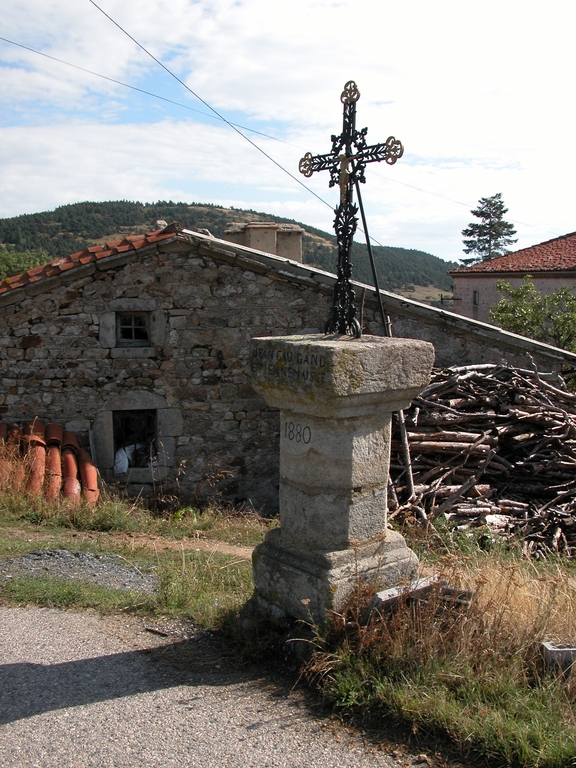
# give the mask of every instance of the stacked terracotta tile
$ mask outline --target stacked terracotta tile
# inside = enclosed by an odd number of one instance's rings
[[[61,426],[53,423],[45,424],[36,420],[21,427],[13,424],[0,423],[0,443],[8,449],[0,459],[0,484],[4,487],[10,487],[14,490],[24,490],[31,495],[38,496],[42,495],[49,501],[67,500],[71,503],[78,503],[83,499],[93,506],[99,498],[97,470],[88,452],[80,447],[75,435]]]

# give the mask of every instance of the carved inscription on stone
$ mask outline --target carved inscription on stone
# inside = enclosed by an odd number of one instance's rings
[[[312,433],[310,427],[299,422],[291,421],[285,421],[284,426],[284,437],[287,439],[296,443],[303,443],[304,445],[308,445],[312,438]]]
[[[270,379],[295,383],[299,382],[306,383],[323,384],[327,381],[328,369],[326,355],[304,351],[295,351],[275,348],[268,346],[257,346],[253,349],[250,362],[251,372],[259,376],[264,376]]]

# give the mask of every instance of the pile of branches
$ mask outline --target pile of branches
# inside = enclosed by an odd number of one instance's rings
[[[484,364],[434,371],[430,384],[404,413],[405,427],[397,417],[393,433],[389,494],[390,517],[412,516],[429,526],[442,515],[461,531],[484,525],[505,536],[521,536],[526,555],[542,557],[552,551],[576,557],[576,394],[568,391],[561,375],[492,364]]]

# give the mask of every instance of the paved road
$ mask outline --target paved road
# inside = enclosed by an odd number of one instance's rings
[[[413,762],[410,758],[395,759],[360,738],[313,716],[302,693],[290,691],[282,682],[272,682],[251,670],[238,668],[220,640],[204,632],[196,633],[184,644],[148,633],[140,620],[38,608],[0,607],[0,767],[13,768],[120,768],[161,767],[244,768],[393,768]]]

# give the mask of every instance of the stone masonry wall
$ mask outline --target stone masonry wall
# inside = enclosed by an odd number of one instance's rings
[[[256,506],[273,510],[277,501],[278,413],[268,409],[247,381],[248,342],[252,336],[302,332],[305,320],[319,331],[326,308],[326,298],[318,292],[202,255],[185,243],[173,242],[150,253],[132,254],[127,263],[88,266],[81,276],[71,273],[69,282],[0,310],[0,337],[1,403],[4,421],[53,420],[73,429],[87,445],[90,428],[102,413],[116,408],[156,408],[165,417],[170,467],[162,481],[152,484],[149,469],[135,470],[120,480],[130,493],[137,492],[143,483],[147,491],[177,492],[187,499],[210,490],[217,467],[233,474],[219,484],[230,498],[251,499]],[[102,345],[108,330],[102,328],[114,307],[127,308],[153,307],[159,325],[164,318],[165,327],[153,348],[116,348]],[[108,437],[95,435],[96,460],[107,480],[112,480],[110,449],[101,443]]]
[[[84,446],[91,448],[103,477],[132,493],[176,494],[185,502],[220,491],[231,500],[251,500],[255,507],[269,513],[277,509],[279,418],[252,389],[247,374],[248,344],[252,337],[321,331],[330,307],[333,275],[206,237],[178,236],[163,244],[113,256],[81,266],[0,297],[0,412],[4,421],[53,420],[76,432]],[[561,365],[563,353],[508,334],[387,294],[383,300],[393,319],[394,335],[431,341],[436,347],[436,364],[443,366],[502,361],[529,366],[531,354],[545,371]],[[153,409],[156,415],[158,456],[154,466],[131,469],[127,475],[114,475],[113,413],[134,409]],[[150,331],[149,346],[121,347],[116,342],[116,312],[146,313]],[[373,290],[357,286],[358,307],[367,333],[383,334]]]

